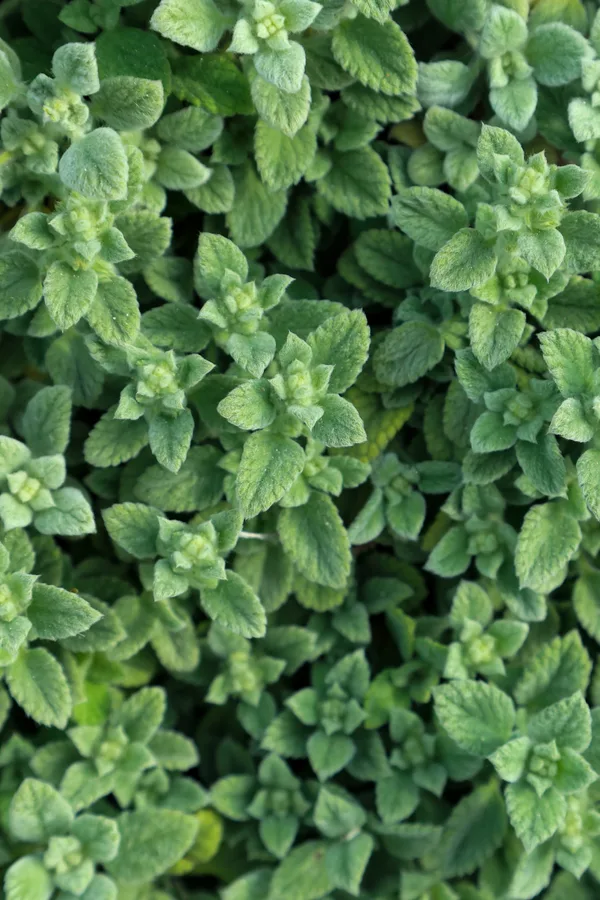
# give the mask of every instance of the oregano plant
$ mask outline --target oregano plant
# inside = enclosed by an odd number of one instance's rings
[[[576,0],[5,0],[0,15],[0,897],[9,900],[597,900],[600,882],[600,17],[596,3]]]

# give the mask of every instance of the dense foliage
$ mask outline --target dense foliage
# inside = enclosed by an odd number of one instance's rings
[[[600,11],[578,0],[3,0],[0,15],[0,858],[4,900],[591,900],[600,893],[600,457],[600,226]]]

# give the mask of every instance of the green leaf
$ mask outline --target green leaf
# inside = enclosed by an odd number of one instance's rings
[[[354,18],[345,19],[334,31],[332,45],[333,54],[337,62],[364,85],[387,95],[412,94],[416,89],[417,68],[412,48],[399,26],[391,18],[382,23],[359,15]]]
[[[320,787],[314,810],[314,817],[315,825],[324,836],[331,839],[341,838],[353,830],[362,828],[366,821],[366,813],[362,806],[350,795],[343,790],[332,785]]]
[[[600,264],[600,226],[596,216],[582,210],[566,213],[562,219],[560,227],[560,232],[565,242],[566,250],[563,266],[567,272],[584,273],[597,269]]]
[[[600,330],[600,312],[595,301],[596,293],[596,288],[594,283],[588,279],[576,277],[572,277],[563,291],[548,300],[548,312],[543,316],[544,327],[548,331],[565,327],[588,334]]]
[[[388,332],[375,351],[373,363],[376,376],[381,383],[395,387],[403,387],[417,381],[440,362],[444,352],[445,344],[439,329],[426,322],[408,322]]]
[[[497,260],[495,252],[475,229],[465,228],[459,231],[437,252],[431,265],[430,276],[431,285],[445,291],[464,291],[479,286],[492,277],[496,268]]]
[[[539,797],[531,786],[524,781],[508,786],[505,793],[508,814],[512,825],[517,835],[523,843],[527,853],[531,851],[554,835],[564,821],[567,810],[567,800],[552,787]]]
[[[295,847],[279,865],[275,870],[272,878],[266,900],[319,900],[331,891],[332,885],[328,875],[325,859],[325,850],[326,846],[323,842],[311,841]]]
[[[72,702],[70,689],[62,668],[53,656],[44,648],[22,650],[18,658],[8,669],[6,677],[10,693],[28,715],[40,724],[64,729],[71,713]]]
[[[573,606],[577,617],[581,625],[596,641],[600,641],[600,574],[593,570],[580,576],[575,583],[573,591]]]
[[[0,319],[12,319],[22,315],[37,306],[42,296],[43,290],[41,277],[36,263],[25,253],[16,250],[3,254],[0,258]]]
[[[553,228],[535,232],[529,232],[519,235],[517,245],[520,256],[548,280],[561,265],[565,255],[566,247],[562,234]]]
[[[571,631],[563,637],[557,637],[541,646],[529,660],[513,691],[515,698],[520,705],[526,705],[532,709],[541,709],[578,691],[585,691],[588,685],[591,671],[591,661],[578,631]]]
[[[197,830],[197,822],[195,818],[176,811],[164,809],[153,809],[150,816],[147,810],[121,813],[117,821],[121,837],[118,855],[105,866],[111,875],[124,884],[145,883],[161,875],[181,859],[193,844]]]
[[[215,165],[210,168],[210,177],[206,183],[185,192],[187,199],[195,206],[207,213],[223,213],[230,212],[233,207],[235,188],[230,170],[224,165]],[[193,349],[199,349],[196,345]]]
[[[420,795],[420,789],[414,782],[411,774],[404,772],[395,772],[392,774],[379,780],[376,785],[376,802],[377,812],[384,823],[388,824],[400,822],[412,815],[419,803]]]
[[[101,468],[116,466],[137,456],[143,447],[148,444],[148,429],[144,418],[135,421],[115,419],[114,414],[116,407],[112,407],[100,418],[90,433],[84,445],[85,458],[89,465]]]
[[[480,867],[503,843],[507,827],[507,820],[504,802],[496,782],[492,781],[477,788],[456,805],[445,825],[441,841],[435,852],[439,867],[444,877],[448,878],[470,874]]]
[[[222,236],[217,234],[202,233],[199,238],[197,251],[194,260],[194,281],[196,289],[201,296],[214,297],[220,290],[222,280],[228,270],[235,273],[244,283],[248,278],[248,262],[245,256],[233,242]]]
[[[468,223],[467,213],[462,203],[442,191],[426,187],[411,187],[400,191],[392,200],[392,216],[396,225],[418,244],[432,251],[438,251],[461,229],[465,228]]]
[[[486,369],[491,370],[508,359],[517,347],[522,337],[526,322],[525,314],[521,310],[511,309],[500,309],[484,303],[475,303],[471,309],[469,320],[469,336],[473,352],[478,360]]]
[[[27,616],[31,621],[39,637],[46,640],[60,640],[86,631],[103,617],[85,599],[59,587],[38,583],[33,585],[32,601],[27,610]]]
[[[192,190],[205,184],[211,178],[211,170],[204,165],[191,153],[179,147],[167,146],[161,152],[157,162],[156,174],[155,176],[160,185],[169,190],[184,191]]]
[[[234,334],[229,337],[226,346],[227,350],[238,365],[245,369],[255,377],[260,377],[273,358],[276,348],[276,344],[273,336],[264,332],[259,332],[249,336],[238,334]]]
[[[590,711],[581,692],[577,692],[544,708],[530,719],[527,728],[527,734],[532,741],[537,744],[554,741],[561,750],[567,748],[577,752],[581,752],[587,749],[591,741],[592,735],[592,721]]]
[[[156,545],[159,528],[159,516],[156,510],[143,504],[131,503],[115,504],[103,513],[104,521],[109,534],[115,542],[133,556],[138,559],[155,558],[157,554]]]
[[[276,49],[263,45],[254,56],[253,60],[257,73],[263,78],[285,92],[295,94],[301,89],[305,66],[305,52],[303,46],[291,40],[286,47]]]
[[[119,713],[119,723],[124,729],[130,741],[146,744],[157,732],[163,720],[166,710],[166,696],[164,690],[159,687],[146,687],[131,695],[122,706]]]
[[[41,860],[33,856],[23,856],[11,865],[5,874],[4,885],[6,900],[48,900],[54,892],[54,886],[50,876]]]
[[[197,352],[203,350],[210,341],[210,332],[207,326],[198,316],[197,308],[177,303],[167,303],[150,310],[143,314],[141,321],[142,334],[158,347],[183,353]]]
[[[82,335],[75,330],[71,330],[53,341],[46,354],[45,360],[49,375],[55,384],[68,386],[73,394],[73,400],[76,404],[89,408],[95,404],[102,389],[104,375],[101,369],[90,355]]]
[[[403,289],[412,287],[419,283],[421,276],[410,254],[411,246],[410,241],[398,232],[376,229],[372,229],[362,232],[355,244],[355,250],[358,263],[371,277],[392,288]]]
[[[262,121],[291,138],[299,131],[306,122],[310,111],[311,97],[310,83],[307,77],[303,77],[300,90],[293,94],[283,91],[257,75],[251,80],[251,93],[257,111]]]
[[[445,577],[453,577],[461,574],[466,571],[470,563],[471,555],[468,550],[468,539],[464,528],[455,525],[446,533],[436,545],[428,558],[425,568],[435,574]]]
[[[148,433],[150,448],[158,462],[171,472],[177,473],[185,461],[191,443],[194,427],[194,421],[190,409],[184,409],[175,416],[154,414],[150,421]]]
[[[443,60],[431,63],[419,63],[418,92],[418,98],[425,107],[438,106],[456,107],[465,100],[474,82],[474,73],[472,69],[463,63],[455,60]]]
[[[390,14],[395,8],[397,4],[395,0],[352,0],[353,4],[359,11],[364,16],[375,19],[380,22],[385,22]]]
[[[87,312],[88,322],[101,339],[106,343],[119,346],[131,342],[137,334],[140,324],[140,314],[135,290],[129,281],[123,278],[116,277],[109,280],[99,282],[94,300]]]
[[[535,505],[526,514],[520,532],[515,554],[515,568],[521,587],[527,587],[542,593],[548,593],[564,581],[567,564],[577,552],[581,539],[581,530],[577,521],[564,506],[557,502]]]
[[[44,298],[49,312],[53,320],[61,330],[66,331],[80,319],[87,311],[95,297],[98,284],[98,276],[92,269],[73,270],[67,263],[54,262],[50,267],[44,280]]]
[[[255,156],[258,170],[264,183],[272,190],[279,190],[297,184],[306,173],[316,153],[317,143],[315,131],[309,124],[291,137],[260,119],[255,130]]]
[[[426,511],[426,503],[424,498],[418,491],[414,491],[397,503],[389,503],[386,510],[386,520],[391,530],[402,539],[409,540],[416,540],[424,522]]]
[[[586,413],[581,401],[571,396],[562,402],[554,414],[550,426],[550,432],[570,440],[585,443],[593,438],[595,429],[593,421]]]
[[[444,728],[455,742],[464,750],[478,756],[488,756],[510,738],[515,719],[515,711],[511,699],[494,685],[479,681],[469,681],[465,680],[443,685],[435,689],[434,693],[436,714]]]
[[[41,534],[55,534],[65,536],[78,536],[96,533],[96,527],[93,512],[87,499],[79,489],[71,487],[63,487],[52,493],[54,505],[48,509],[40,511],[34,515],[34,525]]]
[[[126,274],[137,273],[149,265],[165,252],[171,242],[172,223],[169,218],[159,216],[153,211],[146,209],[134,210],[123,213],[117,218],[116,224],[135,257],[124,261],[120,265],[121,271]]]
[[[236,490],[245,517],[250,518],[262,511],[268,509],[284,495],[303,470],[305,462],[305,455],[300,445],[290,438],[268,432],[261,432],[249,437],[244,445],[242,457],[236,479]]]
[[[198,752],[192,740],[177,732],[161,729],[150,740],[149,747],[158,764],[169,771],[185,771],[195,766],[198,761]]]
[[[489,59],[500,56],[511,50],[523,48],[527,40],[527,25],[522,16],[517,11],[498,5],[494,5],[487,18],[480,38],[480,53],[484,58]]]
[[[157,35],[149,31],[131,27],[118,26],[101,32],[95,41],[96,55],[101,80],[122,76],[132,76],[144,79],[161,81],[165,92],[170,91],[171,81],[171,73],[164,42]]]
[[[328,875],[334,887],[355,896],[359,895],[361,883],[375,845],[374,839],[370,834],[362,833],[349,839],[340,841],[330,846],[326,853],[326,864]]]
[[[11,835],[15,839],[31,843],[47,842],[50,837],[70,830],[74,816],[69,804],[50,784],[31,778],[26,778],[20,785],[13,797],[8,812],[8,823]]]
[[[110,128],[97,128],[79,140],[72,143],[60,159],[59,172],[61,179],[66,186],[92,200],[124,200],[127,195],[128,165],[127,158],[123,144],[118,134]]]
[[[502,414],[488,411],[483,413],[478,417],[471,430],[470,437],[471,446],[474,452],[481,454],[502,451],[513,446],[516,439],[515,426],[505,425]]]
[[[237,245],[243,248],[258,246],[269,238],[285,214],[287,197],[284,190],[271,191],[260,181],[252,164],[248,163],[234,170],[236,201],[235,206],[227,215],[227,224],[233,239]]]
[[[361,443],[367,439],[362,421],[356,409],[350,402],[339,396],[330,394],[325,397],[320,403],[323,413],[312,429],[312,434],[314,438],[329,447],[346,447]]]
[[[353,384],[367,360],[369,345],[369,328],[364,313],[358,309],[330,317],[308,336],[308,342],[313,352],[312,365],[324,364],[335,366],[328,385],[328,391],[336,394],[344,392]]]
[[[162,81],[135,77],[128,74],[109,78],[103,78],[99,92],[95,95],[92,105],[93,114],[104,121],[109,127],[119,131],[129,131],[149,128],[155,124],[161,115],[165,100]]]
[[[174,64],[173,81],[173,93],[180,99],[202,107],[212,114],[227,116],[252,114],[254,110],[247,79],[231,57],[223,54],[180,56]]]
[[[524,151],[516,137],[510,132],[505,129],[483,124],[477,144],[477,156],[480,173],[490,182],[495,182],[495,159],[498,155],[507,157],[518,166],[522,166],[524,162]]]
[[[577,471],[578,481],[584,498],[590,510],[596,519],[600,519],[600,451],[596,450],[587,450],[580,457],[577,462]]]
[[[215,49],[227,25],[227,20],[212,0],[161,0],[150,21],[150,27],[177,44],[192,48],[200,52],[206,52]]]
[[[215,782],[211,789],[211,802],[217,811],[234,821],[246,821],[249,817],[247,809],[251,802],[256,785],[256,781],[253,776],[245,775],[230,775],[222,778]]]
[[[371,147],[359,149],[343,153],[332,152],[332,166],[328,173],[317,181],[317,190],[336,210],[352,218],[362,219],[387,214],[391,191],[391,182],[388,170],[381,158]]]
[[[45,456],[64,453],[69,441],[72,408],[71,391],[63,386],[43,387],[28,403],[21,422],[21,431],[30,450],[37,456]]]
[[[350,571],[351,554],[348,536],[334,504],[328,496],[314,492],[303,506],[282,510],[279,517],[278,530],[283,547],[301,573],[309,580],[327,587],[343,588]]]
[[[176,146],[193,153],[199,153],[212,145],[222,132],[223,122],[221,118],[213,115],[200,108],[189,106],[163,116],[157,126],[157,134],[160,140]]]
[[[201,599],[203,607],[209,616],[234,633],[247,638],[263,637],[266,630],[266,617],[264,609],[253,591],[244,579],[234,572],[228,570],[226,580],[220,581],[215,589],[202,588],[201,593]]]
[[[545,495],[551,497],[561,495],[565,489],[566,473],[566,466],[556,438],[551,433],[538,437],[537,442],[517,441],[516,448],[517,459],[525,475],[536,489]]]
[[[532,77],[520,79],[512,79],[506,86],[491,88],[489,93],[490,103],[497,116],[511,128],[517,131],[522,131],[527,127],[536,109],[538,94],[536,84]]]
[[[534,71],[536,81],[540,84],[553,87],[569,83],[581,77],[581,61],[592,56],[590,45],[579,32],[560,21],[556,21],[534,28],[530,35],[527,45],[527,58]]]
[[[217,504],[222,497],[224,472],[217,466],[222,454],[214,447],[207,445],[191,448],[185,461],[178,473],[170,473],[158,465],[151,466],[145,470],[135,484],[134,493],[136,499],[165,512],[196,512]]]
[[[339,733],[328,735],[323,731],[317,730],[309,739],[307,743],[307,750],[310,763],[320,781],[325,781],[345,768],[354,756],[356,752],[356,747],[352,739],[346,735]]]

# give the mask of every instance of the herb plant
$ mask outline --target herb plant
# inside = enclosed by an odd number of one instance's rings
[[[600,889],[600,294],[600,10],[580,0],[4,0],[0,19],[0,898],[16,900],[596,900]]]

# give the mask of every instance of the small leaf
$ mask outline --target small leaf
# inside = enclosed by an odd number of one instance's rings
[[[48,640],[60,640],[86,631],[103,617],[86,600],[69,591],[52,585],[38,583],[33,586],[32,601],[27,610],[27,614],[40,638]]]
[[[359,895],[361,882],[375,845],[374,839],[370,834],[361,833],[348,840],[339,841],[328,848],[326,855],[326,866],[329,877],[336,888],[355,896]]]
[[[299,444],[290,438],[268,432],[260,432],[249,437],[244,445],[242,457],[236,479],[236,490],[245,517],[250,518],[268,509],[283,496],[303,470],[305,462],[305,454]]]
[[[515,784],[508,785],[505,796],[510,821],[517,835],[523,843],[527,852],[531,852],[536,847],[553,836],[563,823],[567,810],[567,800],[553,787],[549,788],[540,798],[532,787],[523,780]]]
[[[51,878],[41,860],[33,856],[23,856],[11,865],[6,872],[4,882],[6,900],[48,900],[54,892],[54,886]]]
[[[382,23],[359,15],[354,18],[346,19],[335,29],[332,44],[332,48],[335,59],[341,66],[366,86],[387,95],[413,94],[416,86],[417,69],[413,51],[400,27],[391,18]]]
[[[293,849],[276,869],[273,875],[266,900],[319,900],[331,891],[332,885],[328,875],[325,859],[325,843],[312,841],[301,844]]]
[[[97,128],[79,140],[72,143],[60,159],[59,172],[61,179],[66,186],[92,200],[123,200],[127,194],[128,166],[127,158],[123,144],[117,133],[109,128]]]
[[[0,319],[12,319],[22,315],[37,306],[42,296],[43,291],[40,273],[36,264],[29,256],[18,250],[3,254],[0,258]]]
[[[40,724],[65,729],[72,709],[71,692],[62,668],[53,656],[44,648],[22,650],[17,660],[7,670],[7,683],[11,694],[28,715]]]
[[[442,873],[447,878],[470,874],[482,865],[502,844],[507,828],[507,820],[503,798],[496,783],[493,781],[488,784],[480,786],[458,803],[446,823],[440,844],[436,851]]]
[[[485,241],[479,233],[469,228],[462,228],[437,253],[431,266],[430,277],[432,286],[447,291],[463,291],[479,286],[492,277],[496,268],[497,260],[495,252]]]
[[[581,529],[576,519],[558,502],[534,505],[525,516],[517,544],[515,556],[515,568],[522,587],[528,587],[541,593],[548,593],[563,582],[565,575],[565,567],[578,550],[581,539]]]
[[[280,513],[278,527],[283,547],[301,573],[309,580],[327,587],[338,588],[344,587],[350,571],[351,554],[348,536],[341,519],[331,499],[323,494],[313,492],[307,503],[300,507],[284,509]]]
[[[417,381],[440,362],[444,352],[445,344],[439,329],[426,322],[416,321],[406,323],[389,331],[378,345],[374,355],[373,365],[377,378],[384,384],[394,387],[403,387]]]
[[[488,756],[510,738],[515,718],[515,711],[511,699],[494,685],[479,681],[470,681],[464,680],[440,686],[434,692],[436,713],[443,727],[454,741],[464,750],[477,756]]]
[[[151,507],[134,503],[115,504],[104,512],[103,516],[106,527],[113,540],[129,553],[138,559],[155,558],[157,554],[156,543],[158,537],[159,517],[156,510]]]
[[[418,244],[432,251],[438,251],[460,230],[466,227],[468,223],[467,213],[462,203],[440,190],[424,187],[412,187],[401,190],[392,200],[392,216],[396,225]]]
[[[158,462],[171,472],[177,473],[185,461],[191,443],[194,427],[194,421],[190,409],[184,409],[175,416],[155,414],[151,418],[148,432],[150,447]]]
[[[150,21],[150,26],[162,35],[176,43],[203,52],[213,50],[217,45],[225,29],[227,20],[212,0],[162,0],[155,10]]]
[[[164,809],[153,809],[150,816],[147,810],[122,813],[117,820],[121,837],[118,855],[105,866],[111,874],[125,884],[145,883],[157,877],[165,872],[181,859],[193,844],[197,830],[197,822],[193,817],[176,811]]]
[[[140,313],[135,290],[127,279],[119,277],[99,281],[93,302],[87,312],[87,319],[92,328],[105,343],[112,344],[119,346],[131,342],[138,333],[140,325]]]
[[[202,588],[201,593],[202,605],[209,616],[234,633],[247,638],[263,637],[266,629],[266,617],[264,609],[253,591],[243,578],[234,572],[228,570],[226,580],[220,581],[215,589]]]

